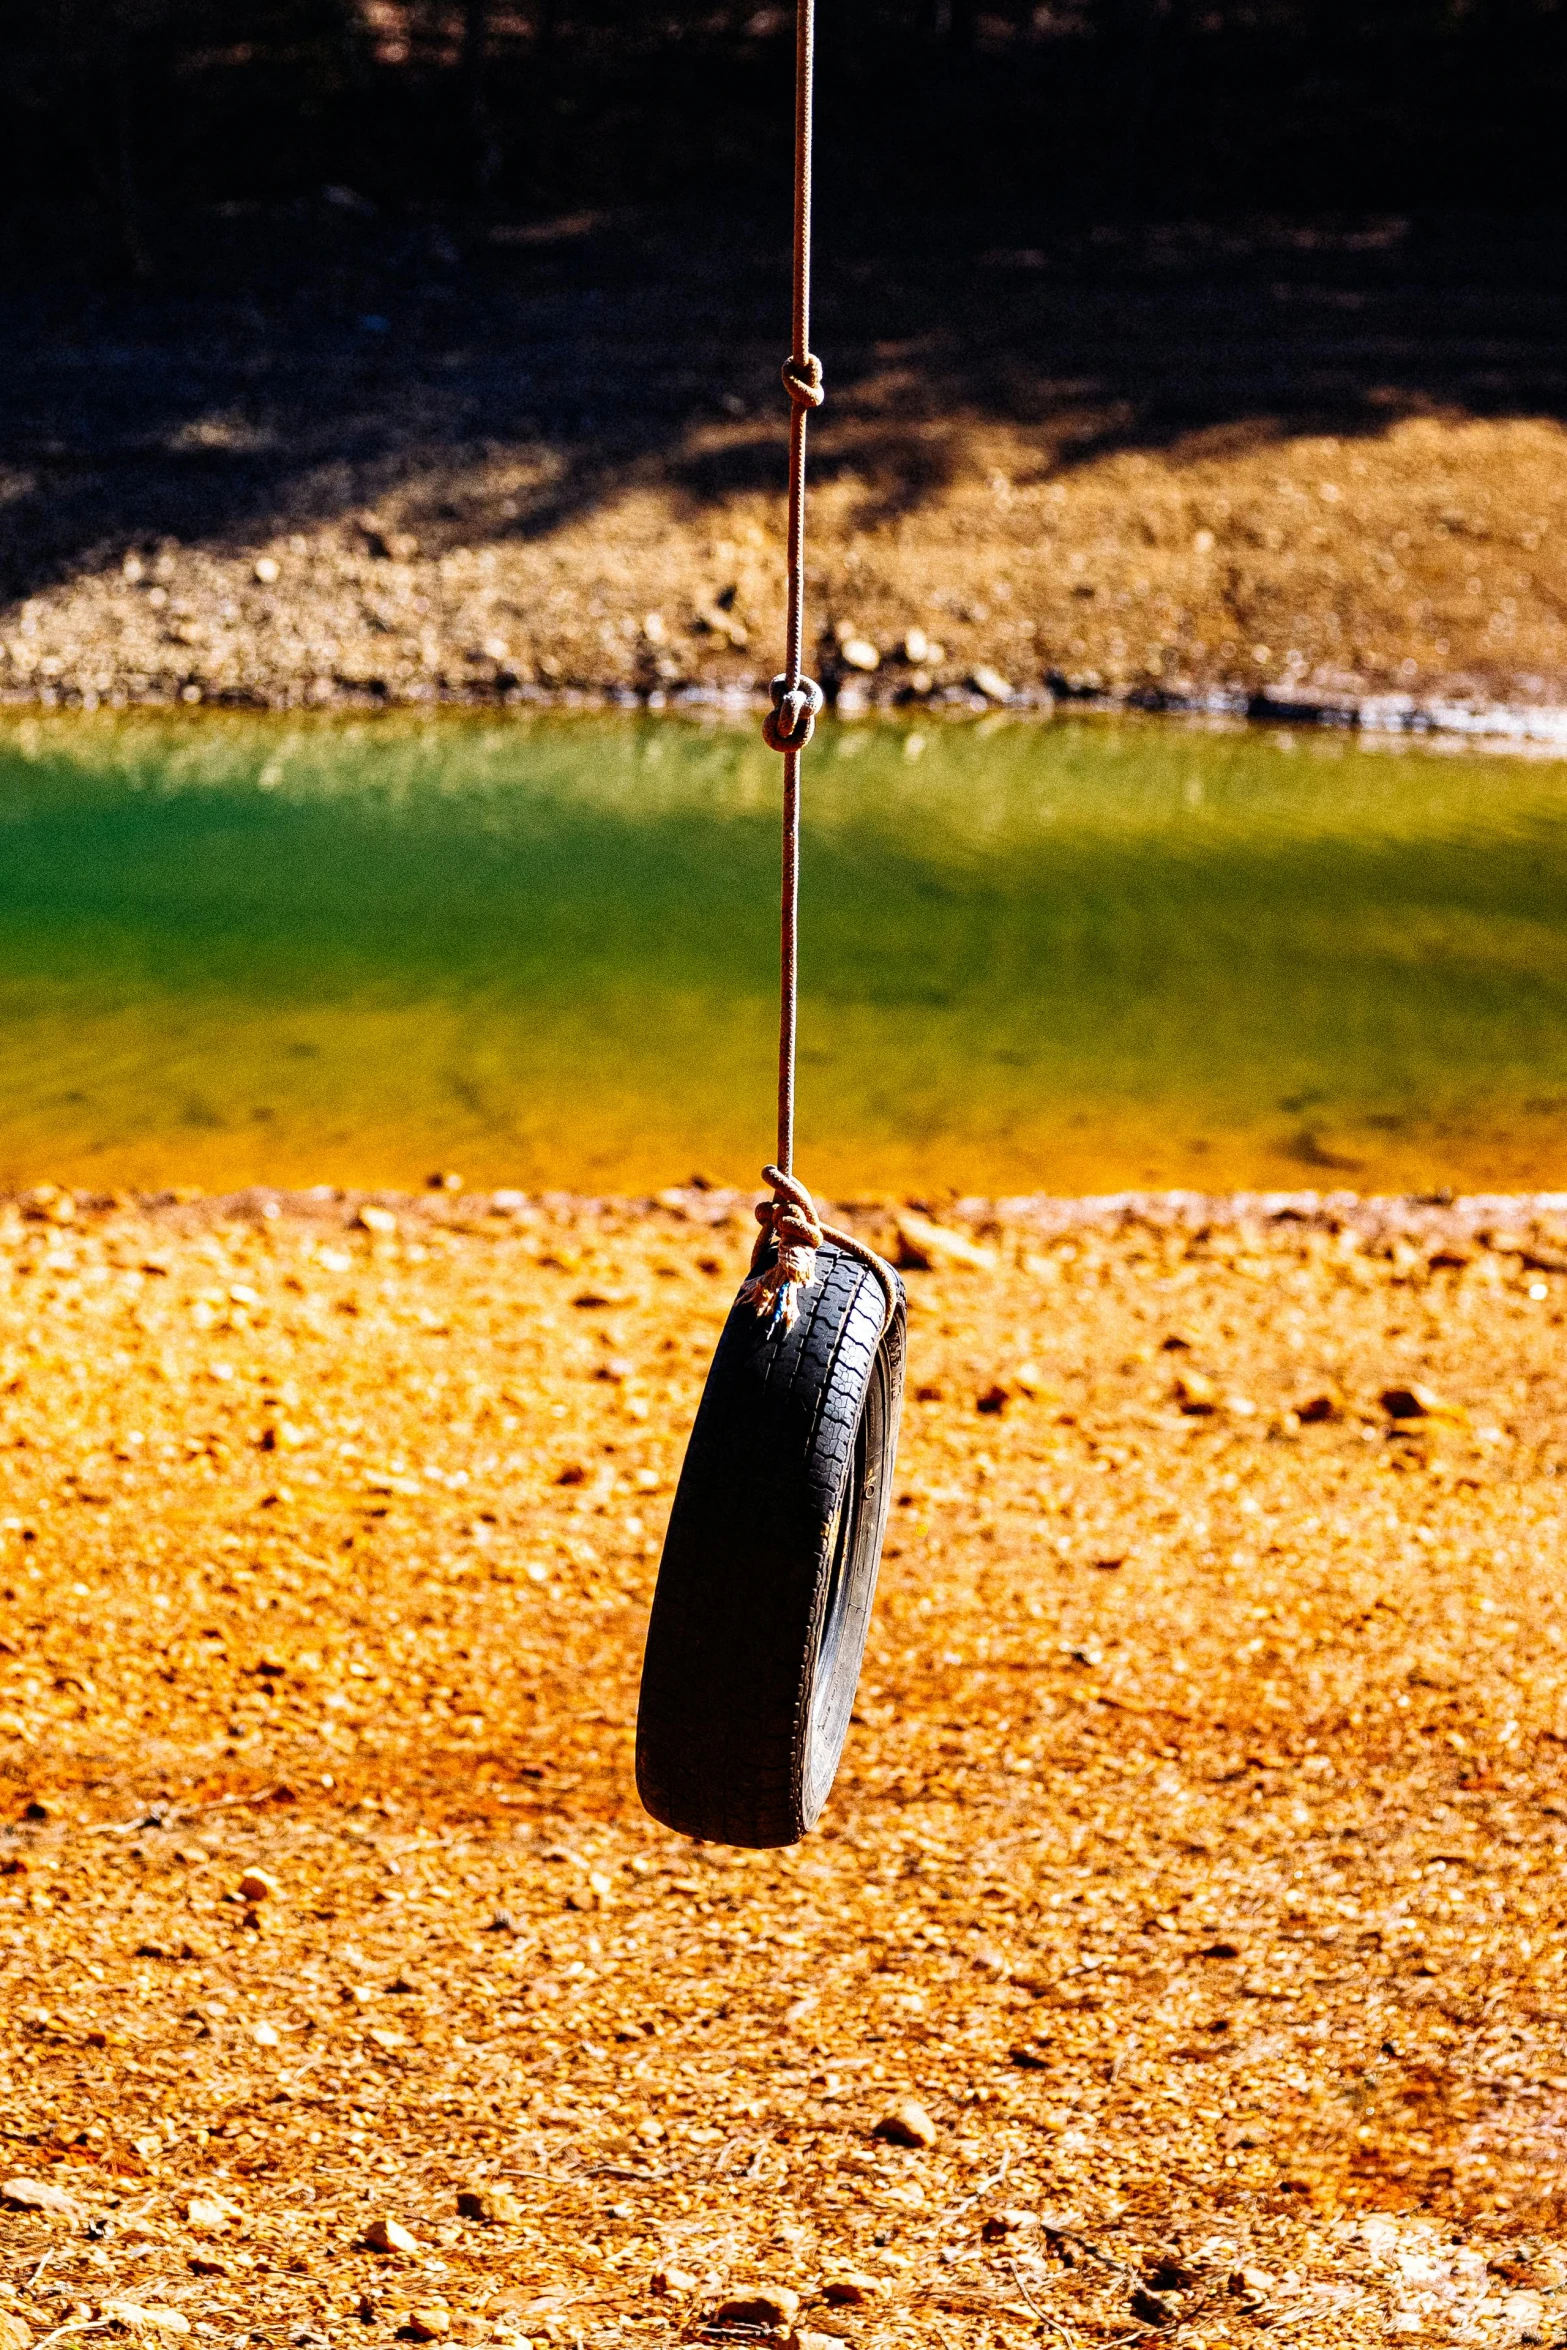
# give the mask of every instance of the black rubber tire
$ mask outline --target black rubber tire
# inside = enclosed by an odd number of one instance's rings
[[[792,1329],[772,1336],[747,1301],[732,1306],[712,1363],[677,1489],[659,1571],[644,1661],[636,1746],[637,1781],[643,1803],[654,1817],[691,1838],[757,1849],[794,1844],[816,1823],[837,1771],[858,1683],[889,1504],[903,1381],[906,1318],[903,1297],[884,1336],[882,1284],[864,1263],[826,1243]]]

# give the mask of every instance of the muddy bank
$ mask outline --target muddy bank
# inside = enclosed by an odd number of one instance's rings
[[[1555,739],[1567,670],[1567,384],[1561,299],[1539,241],[1514,224],[1293,224],[1065,232],[1018,220],[965,224],[916,260],[900,237],[863,223],[824,252],[821,341],[830,399],[813,439],[812,659],[842,705],[1043,706],[1059,695],[1391,725],[1459,724]],[[386,223],[326,204],[309,221],[217,220],[178,290],[96,302],[88,327],[62,292],[13,300],[19,359],[0,419],[8,504],[0,696],[52,703],[218,702],[270,707],[604,697],[650,701],[754,696],[776,665],[782,629],[783,257],[763,233],[631,213],[439,229]]]

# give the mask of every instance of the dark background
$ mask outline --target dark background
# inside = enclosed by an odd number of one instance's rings
[[[287,205],[336,186],[384,208],[680,204],[752,208],[779,191],[787,165],[792,8],[677,0],[11,0],[0,45],[0,176],[15,268],[38,262],[59,240],[103,270],[157,271],[171,218],[194,207]],[[1562,103],[1567,96],[1567,0],[991,0],[821,0],[823,200],[913,210],[1038,207],[1056,219],[1555,207],[1560,201]]]
[[[426,548],[535,536],[654,474],[693,508],[780,481],[778,357],[787,336],[793,6],[662,0],[10,0],[0,17],[0,599],[115,568],[126,549],[244,546],[258,532],[329,529],[390,498]],[[1403,416],[1567,416],[1560,162],[1567,81],[1567,0],[923,0],[820,0],[817,341],[833,387],[813,466],[852,465],[899,514],[940,488],[955,448],[925,432],[927,420],[997,418],[1024,429],[1055,468],[1207,434],[1228,448],[1305,430],[1378,437]],[[470,479],[491,449],[549,446],[552,486],[502,514],[475,506]],[[769,421],[715,455],[701,426]]]

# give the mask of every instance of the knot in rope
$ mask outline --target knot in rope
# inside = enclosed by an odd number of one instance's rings
[[[815,410],[825,404],[825,391],[822,364],[816,355],[807,353],[802,361],[792,355],[783,362],[781,377],[790,400],[798,407]]]
[[[762,723],[764,738],[770,747],[782,754],[801,752],[812,738],[816,715],[824,705],[823,689],[813,680],[802,675],[791,685],[787,673],[779,673],[771,682],[772,709]]]
[[[773,1187],[774,1198],[757,1204],[754,1212],[760,1228],[753,1256],[750,1277],[740,1293],[768,1323],[768,1334],[792,1327],[798,1312],[798,1292],[814,1282],[816,1252],[823,1242],[823,1229],[806,1186],[771,1164],[763,1169],[763,1179]],[[769,1245],[776,1251],[768,1262]]]
[[[773,1187],[773,1199],[757,1203],[754,1212],[760,1228],[749,1277],[739,1293],[768,1324],[767,1336],[790,1329],[797,1318],[799,1292],[814,1283],[817,1252],[826,1240],[873,1271],[882,1289],[884,1304],[882,1336],[891,1325],[899,1304],[899,1284],[891,1266],[856,1236],[819,1219],[808,1189],[797,1179],[770,1164],[763,1169],[763,1179]],[[776,1251],[768,1261],[769,1246]]]

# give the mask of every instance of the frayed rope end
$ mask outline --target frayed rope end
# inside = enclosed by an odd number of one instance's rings
[[[760,1228],[750,1274],[739,1295],[766,1321],[768,1336],[790,1329],[798,1317],[800,1292],[814,1282],[816,1253],[825,1235],[808,1192],[798,1181],[771,1165],[763,1169],[764,1180],[773,1186],[774,1198],[757,1204],[755,1212]],[[767,1262],[769,1243],[777,1253]]]
[[[760,1228],[749,1275],[738,1295],[765,1321],[768,1338],[791,1329],[798,1316],[801,1292],[815,1281],[817,1251],[826,1240],[867,1266],[879,1281],[884,1299],[883,1335],[891,1326],[900,1304],[900,1288],[893,1268],[854,1235],[819,1220],[808,1190],[795,1179],[769,1164],[762,1177],[773,1187],[773,1199],[758,1203],[754,1211]],[[770,1243],[777,1253],[768,1259]]]

